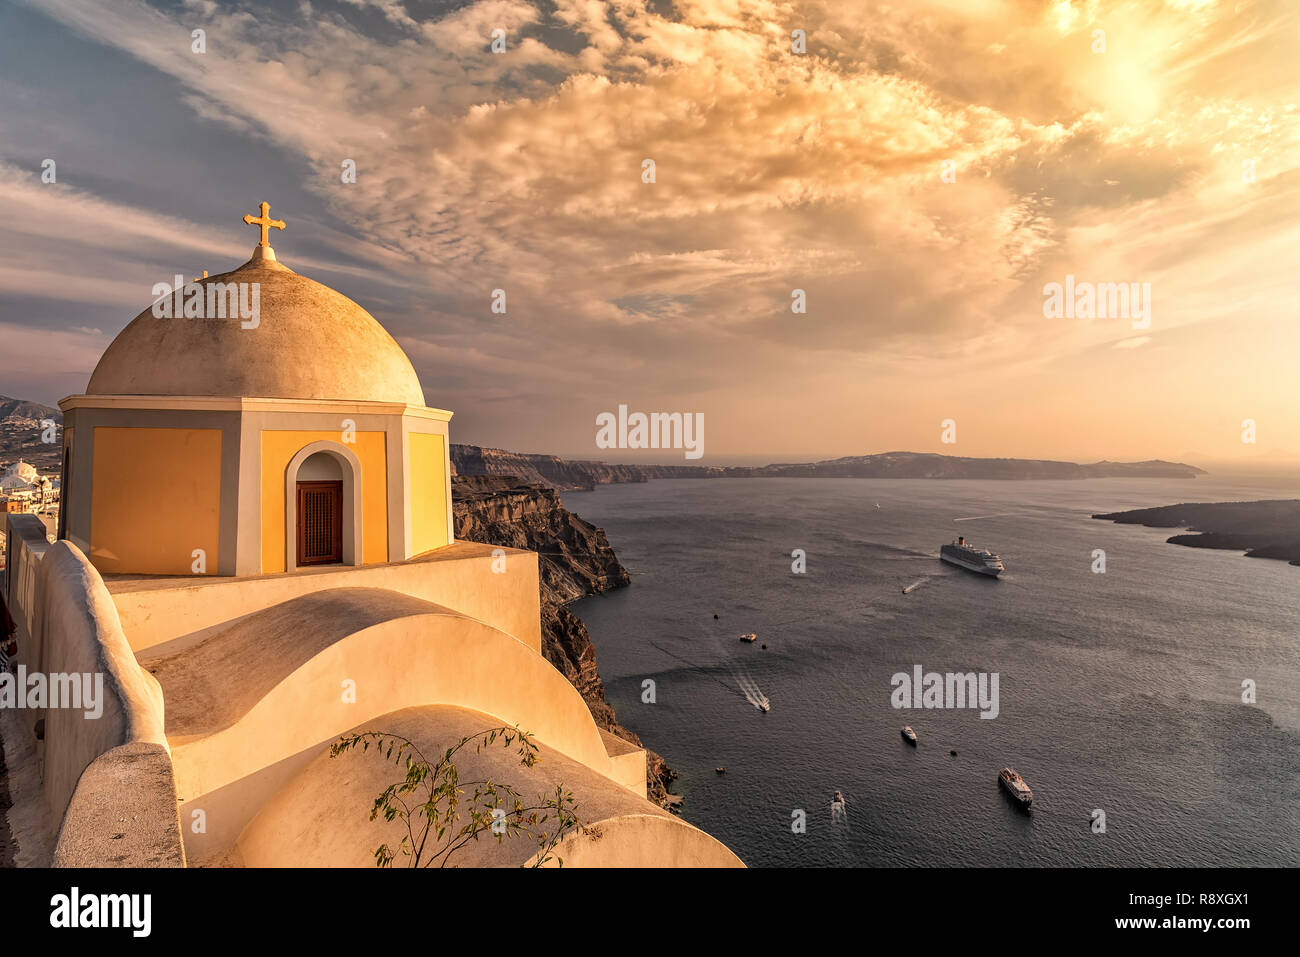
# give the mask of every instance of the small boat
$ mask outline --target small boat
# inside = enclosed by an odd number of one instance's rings
[[[914,745],[917,743],[917,736],[911,726],[905,726],[902,730],[902,736],[910,743]]]
[[[770,704],[765,700],[755,705],[757,709],[764,713],[770,712]]]
[[[755,642],[757,637],[755,633],[748,633],[740,636],[739,640],[742,642],[751,643]]]
[[[881,507],[879,503],[875,503],[874,507],[876,508],[874,509],[880,509],[880,507]]]
[[[847,824],[847,812],[845,800],[841,792],[836,790],[830,806],[832,823],[843,823]]]
[[[1032,791],[1018,772],[1010,768],[1003,768],[999,773],[999,781],[1011,796],[1024,808],[1030,807],[1033,798]]]
[[[715,768],[715,772],[718,774],[726,774],[726,767],[720,766]]]

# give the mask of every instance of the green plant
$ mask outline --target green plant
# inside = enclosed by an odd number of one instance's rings
[[[554,795],[528,804],[511,785],[487,780],[462,782],[454,758],[473,742],[476,754],[499,741],[506,749],[515,745],[522,767],[530,769],[539,761],[538,750],[527,731],[503,726],[479,732],[446,749],[436,761],[431,763],[411,740],[393,733],[372,731],[345,735],[331,746],[331,759],[351,750],[368,751],[372,744],[384,758],[405,769],[405,778],[389,785],[375,800],[369,819],[402,820],[407,832],[396,850],[383,843],[373,852],[378,867],[389,867],[399,854],[410,858],[409,867],[446,866],[454,854],[487,831],[501,843],[508,837],[527,836],[539,845],[531,866],[538,867],[554,859],[563,867],[563,859],[552,854],[564,835],[581,827],[573,795],[557,785]]]

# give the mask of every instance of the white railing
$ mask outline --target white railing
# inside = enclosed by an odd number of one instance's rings
[[[36,515],[23,513],[6,513],[6,547],[5,602],[15,622],[20,645],[32,636],[35,611],[37,573],[40,561],[49,547],[45,525]]]

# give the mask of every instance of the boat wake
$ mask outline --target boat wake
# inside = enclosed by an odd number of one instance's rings
[[[863,540],[856,540],[852,543],[862,551],[869,551],[875,553],[872,557],[872,561],[903,561],[933,558],[931,554],[912,548],[902,547],[880,542]]]
[[[730,693],[738,696],[742,696],[759,711],[770,711],[770,702],[749,676],[736,673],[734,666],[728,666],[740,689],[725,681],[713,673],[714,669],[697,664],[652,641],[647,643],[665,654],[688,666],[696,673],[718,683]]]
[[[937,578],[942,578],[943,576],[936,574],[928,574],[909,585],[902,588],[902,594],[909,594],[928,582]]]
[[[832,822],[834,824],[839,823],[848,826],[848,819],[846,801],[841,791],[836,790],[830,806]]]
[[[747,700],[758,710],[766,712],[770,710],[770,700],[761,691],[754,680],[746,674],[738,673],[736,679],[739,687]]]
[[[726,665],[735,681],[735,686],[723,680],[714,673],[714,668],[702,666],[670,650],[655,642],[646,642],[664,654],[688,666],[697,673],[719,683],[731,693],[743,697],[757,709],[763,712],[771,711],[770,699],[763,693],[754,680],[747,672],[733,664]]]

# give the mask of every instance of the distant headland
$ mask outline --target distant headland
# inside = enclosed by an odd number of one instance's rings
[[[449,450],[453,468],[460,475],[514,475],[527,484],[536,484],[562,491],[590,490],[599,485],[644,482],[654,479],[693,478],[852,478],[1054,480],[1127,477],[1192,479],[1207,472],[1188,464],[1163,461],[1077,463],[1062,461],[1007,458],[978,458],[900,451],[869,454],[803,463],[776,463],[760,466],[719,466],[614,464],[591,460],[567,460],[549,454],[521,453],[454,443]],[[0,462],[21,456],[46,471],[58,471],[60,444],[41,444],[41,420],[49,419],[62,423],[60,410],[31,402],[0,396]]]
[[[1300,500],[1266,500],[1249,502],[1189,503],[1093,515],[1097,519],[1157,528],[1186,528],[1195,534],[1175,535],[1166,540],[1170,543],[1196,547],[1245,551],[1247,557],[1281,559],[1300,566]]]
[[[1193,466],[1159,460],[1126,463],[1103,461],[1090,464],[1045,460],[958,457],[932,453],[890,452],[840,458],[809,463],[781,463],[755,467],[611,464],[586,460],[565,460],[552,455],[521,453],[453,443],[450,454],[454,468],[461,475],[514,475],[529,483],[544,485],[561,490],[592,490],[596,485],[644,482],[653,479],[694,478],[857,478],[1055,480],[1124,477],[1191,479],[1206,472]]]

